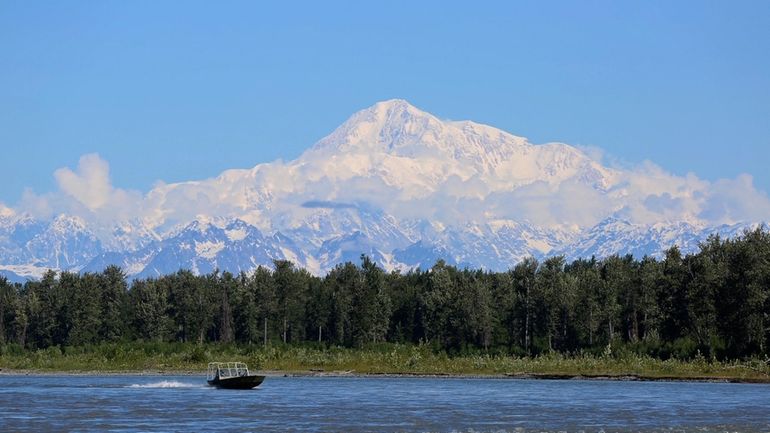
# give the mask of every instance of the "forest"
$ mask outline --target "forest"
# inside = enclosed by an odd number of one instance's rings
[[[770,350],[770,232],[760,227],[734,239],[708,238],[696,253],[684,255],[674,246],[661,258],[622,256],[565,261],[563,257],[523,260],[504,272],[458,268],[439,261],[429,269],[387,272],[363,255],[359,264],[341,263],[324,276],[315,276],[287,261],[275,260],[272,268],[260,267],[250,273],[216,272],[200,276],[183,269],[172,275],[128,281],[122,269],[112,265],[100,273],[48,272],[39,280],[15,285],[0,277],[0,346],[35,349],[140,341],[151,342],[225,343],[288,346],[312,342],[327,346],[356,348],[384,342],[424,345],[450,356],[474,353],[525,356],[556,352],[568,355],[595,354],[621,349],[660,359],[705,357],[712,360],[767,359]]]

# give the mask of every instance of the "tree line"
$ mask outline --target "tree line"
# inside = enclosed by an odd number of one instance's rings
[[[198,276],[185,269],[168,276],[127,281],[123,270],[113,265],[98,273],[47,272],[40,281],[12,284],[0,277],[0,345],[17,345],[27,349],[132,341],[233,342],[255,344],[294,344],[306,342],[355,347],[382,342],[428,344],[447,353],[487,352],[532,355],[552,351],[569,353],[629,350],[660,358],[702,356],[721,360],[769,356],[770,329],[770,233],[761,227],[734,239],[708,238],[694,254],[683,255],[677,247],[669,248],[662,259],[616,255],[603,259],[579,259],[568,263],[561,255],[541,261],[528,257],[504,273],[460,268],[438,261],[431,269],[387,272],[363,255],[360,264],[342,263],[320,278],[284,260],[275,260],[273,268],[259,267],[251,273],[216,272]]]

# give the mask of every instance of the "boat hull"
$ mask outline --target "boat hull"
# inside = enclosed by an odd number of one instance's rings
[[[207,381],[210,386],[212,386],[223,389],[251,389],[260,385],[264,380],[266,376],[252,375],[240,376],[225,378],[216,378]]]

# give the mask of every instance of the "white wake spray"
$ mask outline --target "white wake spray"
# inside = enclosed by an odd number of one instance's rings
[[[127,387],[130,388],[195,388],[202,386],[197,384],[183,383],[178,381],[174,381],[162,380],[164,381],[150,383],[146,384],[133,384]]]

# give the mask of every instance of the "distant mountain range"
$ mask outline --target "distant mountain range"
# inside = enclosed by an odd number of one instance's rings
[[[658,256],[674,243],[691,252],[712,233],[731,238],[762,222],[710,217],[715,198],[710,198],[707,185],[650,170],[625,170],[606,167],[580,149],[561,143],[537,145],[492,127],[468,121],[443,121],[401,100],[389,100],[360,111],[294,161],[260,164],[251,169],[229,170],[212,179],[160,185],[144,195],[136,213],[105,219],[97,207],[43,219],[20,211],[0,211],[0,273],[15,281],[39,277],[45,270],[100,271],[111,263],[121,266],[130,277],[158,276],[185,268],[201,274],[217,269],[245,273],[283,258],[320,275],[342,261],[356,261],[365,253],[387,269],[427,268],[440,258],[452,264],[496,270],[508,269],[527,256],[565,255],[568,259],[625,254]]]

